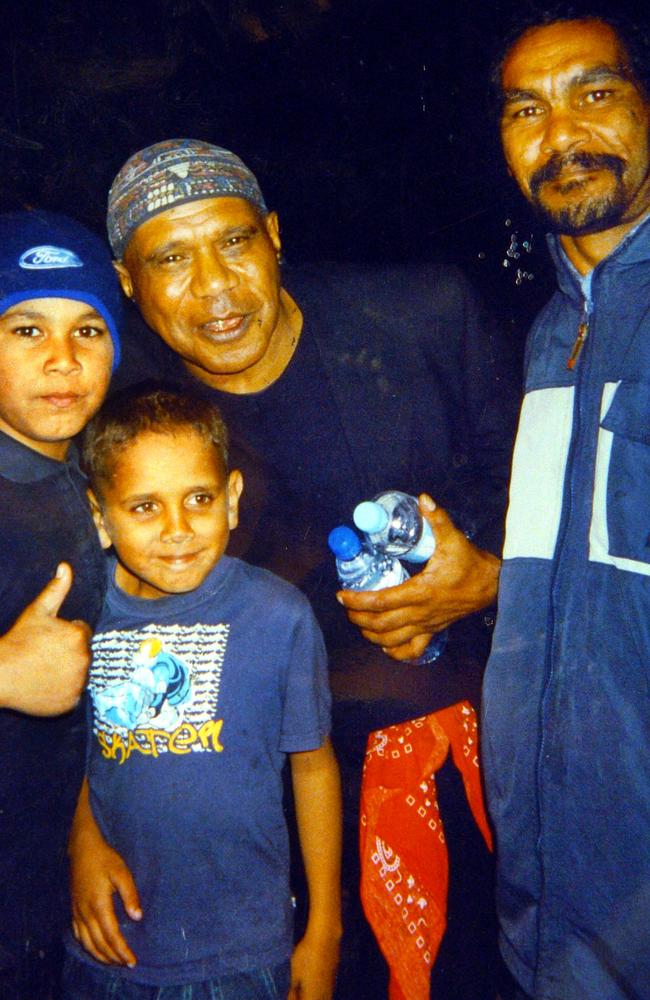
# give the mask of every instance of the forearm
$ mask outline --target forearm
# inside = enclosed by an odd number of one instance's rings
[[[298,832],[309,893],[309,916],[307,933],[320,932],[336,937],[341,934],[340,897],[341,820],[341,793],[338,767],[330,741],[328,740],[318,751],[291,754],[291,767]]]
[[[101,838],[101,834],[95,820],[91,809],[88,778],[84,777],[83,783],[80,791],[68,841],[68,850],[70,855],[74,856],[75,852],[80,849],[83,841],[91,841],[96,838]]]
[[[104,963],[133,966],[137,960],[123,935],[115,915],[113,900],[114,893],[118,894],[127,913],[134,920],[140,920],[142,916],[137,889],[129,870],[121,858],[104,839],[92,812],[90,801],[88,780],[85,779],[80,793],[69,839],[70,869],[70,883],[74,936],[96,960]]]

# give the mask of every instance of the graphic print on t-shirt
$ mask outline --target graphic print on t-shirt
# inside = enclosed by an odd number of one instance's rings
[[[193,751],[219,751],[223,749],[219,739],[222,721],[216,718],[222,667],[227,645],[229,625],[149,625],[139,630],[113,631],[97,634],[93,640],[93,658],[89,685],[94,707],[93,731],[101,747],[102,755],[122,763],[134,752],[155,756],[168,752],[183,754]]]

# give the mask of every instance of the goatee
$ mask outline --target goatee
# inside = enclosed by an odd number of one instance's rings
[[[577,236],[592,234],[614,227],[622,221],[628,206],[626,194],[622,181],[625,163],[621,158],[610,154],[592,154],[584,152],[576,152],[563,156],[556,154],[532,175],[530,180],[531,200],[534,207],[548,227],[564,235]],[[541,189],[543,185],[558,180],[565,169],[579,167],[586,171],[608,171],[615,176],[616,186],[608,195],[598,197],[590,196],[586,193],[584,199],[557,209],[550,209],[541,200]],[[563,187],[566,192],[583,186],[584,182],[568,177]]]

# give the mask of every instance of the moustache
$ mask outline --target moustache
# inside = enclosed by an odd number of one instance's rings
[[[564,156],[555,154],[531,176],[530,183],[531,192],[536,195],[543,184],[557,179],[566,168],[578,166],[586,170],[596,170],[603,169],[610,170],[620,180],[625,168],[625,163],[620,157],[610,154],[592,154],[584,152],[577,152]]]

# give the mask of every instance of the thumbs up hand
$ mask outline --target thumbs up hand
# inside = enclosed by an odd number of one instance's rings
[[[55,575],[36,598],[24,610],[10,630],[0,638],[0,706],[38,716],[54,716],[72,709],[77,703],[83,689],[90,660],[90,628],[86,623],[79,621],[68,621],[58,617],[58,613],[71,587],[73,576],[71,566],[62,562],[58,567]]]

